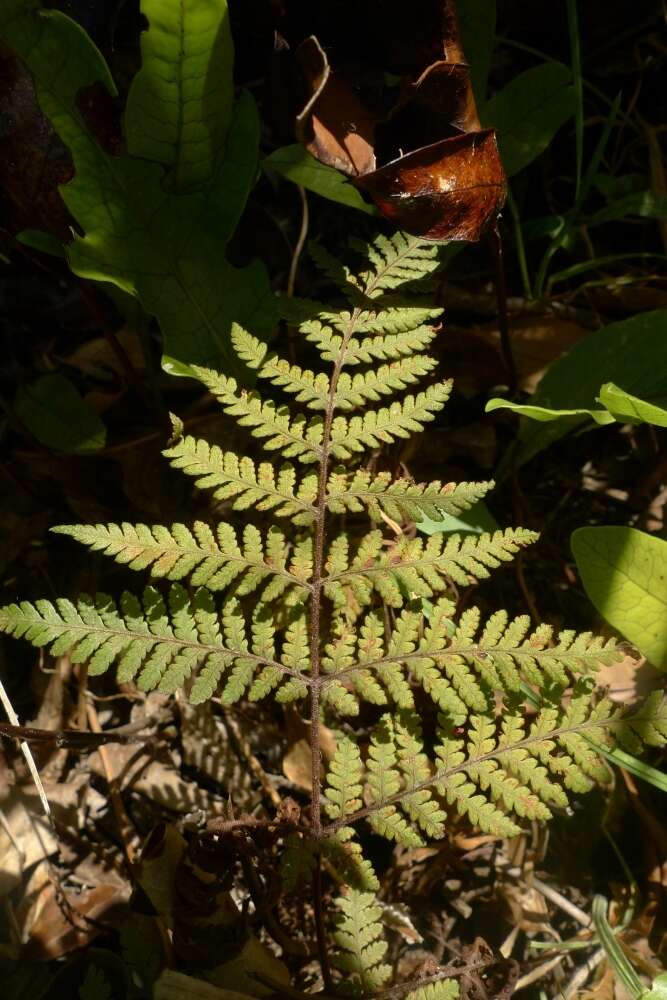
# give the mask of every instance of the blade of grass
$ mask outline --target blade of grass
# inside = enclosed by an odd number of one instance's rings
[[[613,103],[602,133],[581,182],[579,192],[571,209],[566,215],[564,224],[556,237],[552,240],[541,261],[535,285],[535,296],[540,299],[544,293],[550,263],[553,257],[562,246],[574,225],[582,206],[590,191],[609,140],[620,106],[621,96],[619,93]]]
[[[594,897],[592,908],[592,915],[598,937],[614,970],[633,1000],[640,1000],[645,992],[644,988],[635,971],[617,941],[614,933],[607,920],[607,900],[599,895]]]
[[[617,261],[635,259],[644,259],[653,258],[667,260],[664,254],[641,252],[635,253],[608,255],[582,262],[576,265],[563,269],[552,274],[547,281],[546,290],[547,295],[550,295],[553,287],[557,283],[585,272]]]
[[[511,187],[508,186],[508,206],[512,217],[518,263],[525,297],[529,300],[533,299],[533,294],[527,260],[523,232],[519,210],[512,192]]]
[[[581,186],[583,163],[584,111],[583,102],[583,82],[581,64],[581,42],[578,25],[578,17],[577,0],[567,0],[567,6],[568,26],[570,39],[571,61],[574,87],[576,98],[575,125],[576,155],[576,176],[575,199],[578,199]]]

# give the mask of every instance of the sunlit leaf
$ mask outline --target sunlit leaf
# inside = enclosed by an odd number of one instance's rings
[[[667,670],[667,541],[632,528],[617,526],[580,528],[573,533],[571,543],[573,552],[586,593],[601,615],[657,667]]]
[[[264,160],[264,165],[270,166],[282,176],[327,199],[359,210],[371,215],[378,215],[374,206],[366,202],[358,191],[342,173],[320,162],[299,144],[279,148]]]

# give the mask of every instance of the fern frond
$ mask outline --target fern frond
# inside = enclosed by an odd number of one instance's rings
[[[392,607],[400,608],[409,597],[430,597],[447,589],[451,580],[463,586],[488,577],[489,571],[512,559],[515,554],[536,539],[536,534],[525,529],[509,529],[489,534],[463,536],[435,534],[426,539],[402,537],[387,545],[380,530],[370,532],[359,545],[353,559],[349,559],[347,536],[339,535],[330,545],[326,565],[325,592],[338,608],[350,607],[348,589],[352,589],[357,603],[361,606],[368,605],[372,591],[377,591],[385,602]]]
[[[256,509],[260,511],[271,511],[279,516],[295,518],[304,513],[309,521],[315,510],[313,504],[317,490],[316,475],[308,474],[298,480],[294,466],[285,463],[277,469],[270,462],[263,462],[256,466],[252,459],[209,445],[206,441],[186,435],[163,453],[170,461],[171,465],[196,479],[196,486],[200,489],[212,489],[215,500],[233,500],[232,507],[237,510]]]
[[[432,765],[425,753],[419,718],[415,712],[403,711],[398,713],[394,725],[394,729],[397,748],[397,763],[403,777],[404,788],[408,793],[403,799],[401,805],[415,823],[432,839],[440,839],[444,834],[445,812],[433,797],[431,789],[422,786],[432,775]],[[410,789],[419,789],[411,793]]]
[[[587,792],[595,782],[607,780],[608,771],[601,754],[624,731],[649,732],[652,742],[667,745],[667,697],[657,692],[638,712],[619,711],[606,699],[595,704],[591,692],[577,693],[563,710],[554,705],[543,707],[528,729],[521,705],[504,711],[500,723],[495,712],[471,718],[466,737],[449,718],[440,715],[433,760],[424,752],[417,722],[412,713],[399,713],[396,719],[386,715],[372,733],[363,798],[367,805],[326,828],[325,834],[335,833],[343,821],[348,826],[363,817],[386,838],[404,842],[399,806],[425,828],[421,820],[439,825],[445,820],[441,807],[432,799],[422,799],[418,793],[435,791],[449,806],[487,834],[504,837],[516,835],[525,819],[547,819],[553,807],[566,807],[569,792]]]
[[[197,366],[191,366],[192,372],[221,404],[224,412],[236,419],[239,425],[251,428],[252,435],[260,439],[264,448],[269,451],[280,450],[285,458],[297,458],[303,462],[312,463],[321,458],[323,425],[321,417],[314,417],[308,420],[302,415],[293,416],[288,406],[278,406],[271,400],[264,400],[257,392],[240,389],[234,379],[217,372]]]
[[[379,236],[369,244],[352,243],[369,261],[371,266],[368,271],[362,272],[357,279],[360,287],[368,298],[376,298],[390,291],[394,291],[399,288],[404,290],[408,283],[418,281],[434,273],[440,265],[437,245],[413,237],[399,231],[390,238],[383,235]]]
[[[176,581],[189,577],[194,586],[205,586],[212,591],[224,590],[234,583],[236,592],[240,597],[254,592],[270,577],[270,581],[263,591],[262,600],[272,600],[291,587],[307,592],[312,574],[312,542],[310,536],[293,546],[278,527],[271,527],[264,537],[254,525],[247,524],[240,542],[235,529],[229,524],[219,523],[215,532],[204,522],[195,522],[191,529],[179,523],[170,527],[123,524],[59,526],[51,529],[55,532],[68,535],[84,545],[136,570],[150,569],[152,577]]]
[[[561,632],[554,642],[552,630],[541,626],[531,632],[528,619],[522,616],[510,622],[505,614],[491,616],[479,637],[480,615],[478,608],[466,609],[456,625],[453,620],[455,605],[441,597],[432,608],[427,622],[421,612],[404,609],[396,620],[391,634],[386,639],[384,622],[374,610],[365,616],[358,630],[348,626],[339,641],[346,641],[345,656],[328,667],[324,687],[333,681],[346,686],[353,685],[359,697],[374,704],[386,704],[385,688],[398,707],[407,708],[413,704],[409,686],[416,681],[455,725],[463,725],[470,712],[491,712],[497,692],[517,693],[526,681],[543,690],[546,682],[561,691],[580,675],[591,675],[600,665],[614,663],[619,657],[614,640],[602,640],[585,633]],[[628,744],[635,737],[628,731]],[[356,652],[351,648],[356,635]],[[405,686],[400,688],[397,674]]]
[[[260,604],[255,610],[250,638],[237,600],[233,597],[224,602],[219,615],[209,592],[201,587],[191,599],[181,585],[175,583],[169,590],[167,604],[159,591],[149,586],[144,590],[142,603],[128,591],[122,595],[119,605],[107,595],[81,596],[76,604],[62,598],[54,603],[45,600],[10,605],[0,609],[0,631],[26,639],[36,646],[49,646],[53,655],[69,654],[74,663],[87,662],[90,675],[102,674],[115,662],[119,683],[136,679],[140,689],[173,692],[192,676],[197,675],[190,695],[193,702],[205,701],[217,691],[223,678],[228,675],[228,686],[222,691],[224,700],[233,701],[246,690],[254,671],[269,668],[301,685],[305,694],[307,679],[302,673],[303,662],[283,652],[280,660],[276,659],[273,649],[273,622],[271,614]]]
[[[406,1000],[457,1000],[460,994],[458,982],[450,978],[446,978],[433,982],[429,983],[407,994]]]
[[[380,922],[381,912],[372,894],[351,890],[347,894],[336,899],[336,905],[340,912],[334,939],[340,951],[333,957],[334,966],[346,975],[345,990],[358,995],[370,994],[384,985],[392,975],[390,966],[382,962],[387,950],[387,944],[383,937],[382,927]]]
[[[425,516],[436,519],[446,513],[456,516],[482,499],[495,485],[492,481],[475,483],[466,482],[441,484],[438,480],[427,484],[414,483],[407,479],[392,479],[390,474],[383,472],[374,475],[362,468],[351,474],[336,470],[330,475],[327,487],[326,501],[332,513],[342,513],[346,510],[359,512],[366,508],[372,519],[379,520],[380,510],[399,523],[405,520],[421,521]]]
[[[330,447],[332,456],[339,459],[349,459],[356,453],[404,438],[422,431],[425,425],[433,420],[436,414],[443,409],[451,390],[451,382],[432,385],[416,395],[409,395],[387,407],[367,411],[363,414],[350,417],[336,416],[332,422]]]
[[[337,739],[336,750],[329,766],[325,791],[326,802],[325,807],[327,814],[333,819],[343,819],[356,811],[361,805],[362,776],[363,770],[359,748],[350,738],[342,736]]]
[[[377,361],[393,361],[419,353],[426,349],[437,334],[433,327],[422,325],[430,316],[423,314],[433,312],[435,320],[440,311],[429,311],[406,308],[383,311],[377,314],[359,313],[322,314],[321,319],[308,321],[301,324],[300,330],[309,342],[315,345],[324,361],[350,366]],[[365,327],[368,331],[381,330],[382,334],[362,337]],[[350,326],[355,332],[356,336],[349,336]],[[384,328],[391,332],[384,333]]]
[[[361,846],[354,838],[355,830],[350,827],[340,827],[331,837],[325,838],[321,841],[323,851],[337,870],[347,885],[353,889],[363,892],[376,892],[381,886],[371,863],[364,857]]]
[[[437,362],[425,355],[415,354],[406,358],[399,359],[371,370],[353,375],[343,371],[339,377],[333,399],[336,409],[350,410],[356,407],[365,407],[370,402],[377,402],[384,396],[395,394],[414,384],[433,370]]]
[[[374,729],[369,749],[367,764],[367,786],[370,800],[379,807],[369,815],[369,823],[376,832],[409,848],[424,846],[424,841],[414,826],[402,815],[394,804],[382,805],[399,792],[403,784],[398,766],[398,757],[392,715],[385,715]]]
[[[274,352],[269,350],[266,344],[237,324],[233,324],[231,337],[233,346],[241,359],[251,370],[255,370],[258,376],[294,395],[297,401],[307,404],[311,409],[324,410],[328,404],[330,381],[327,375],[323,373],[316,374],[291,363]]]

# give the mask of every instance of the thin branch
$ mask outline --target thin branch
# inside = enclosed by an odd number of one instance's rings
[[[98,751],[109,790],[109,796],[122,844],[127,866],[130,874],[132,876],[137,856],[134,846],[137,840],[136,832],[125,809],[122,798],[119,777],[115,772],[114,766],[105,746],[100,744]],[[97,712],[93,703],[89,701],[87,705],[88,722],[93,733],[102,733]]]
[[[324,923],[324,914],[321,858],[319,853],[316,857],[316,864],[313,874],[314,910],[319,961],[321,967],[325,990],[333,990],[333,982],[327,949],[326,931]]]
[[[293,297],[299,262],[307,236],[309,221],[309,214],[307,196],[305,190],[301,185],[297,185],[297,189],[300,197],[302,210],[301,215],[301,222],[299,234],[292,257],[289,273],[286,291],[286,296]]]
[[[18,742],[39,796],[44,813],[54,834],[57,838],[52,812],[31,750],[27,742],[23,739]],[[20,722],[2,682],[0,680],[0,700],[12,726],[20,728]]]

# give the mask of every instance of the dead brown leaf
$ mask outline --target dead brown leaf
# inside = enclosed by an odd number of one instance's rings
[[[116,926],[127,914],[127,901],[129,897],[129,889],[123,890],[111,885],[100,885],[79,895],[67,892],[64,897],[71,910],[71,919],[66,916],[64,910],[57,898],[55,888],[50,884],[47,899],[42,905],[38,916],[32,926],[25,955],[34,961],[47,961],[57,958],[86,945],[107,926]]]
[[[295,742],[286,754],[283,760],[283,774],[296,786],[306,791],[310,791],[312,780],[311,763],[312,759],[309,741],[304,738]],[[335,741],[330,730],[327,730],[327,735],[322,740],[322,747],[324,759],[329,761],[335,751]]]
[[[356,186],[369,195],[383,214],[403,230],[426,239],[476,241],[495,221],[506,197],[505,177],[493,129],[481,131],[467,64],[461,47],[454,0],[434,4],[429,0],[416,0],[407,12],[405,4],[385,3],[371,20],[374,41],[379,44],[386,69],[399,76],[399,84],[389,82],[380,68],[342,51],[325,52],[326,39],[308,38],[297,47],[295,55],[306,97],[296,117],[296,135],[316,159],[348,175]]]
[[[542,316],[527,315],[512,318],[510,322],[510,331],[513,355],[517,373],[519,387],[526,392],[533,393],[550,365],[554,361],[587,336],[590,331],[576,323],[559,317],[553,314],[546,314]],[[500,333],[496,325],[479,328],[476,332],[479,337],[499,349],[500,345]]]

